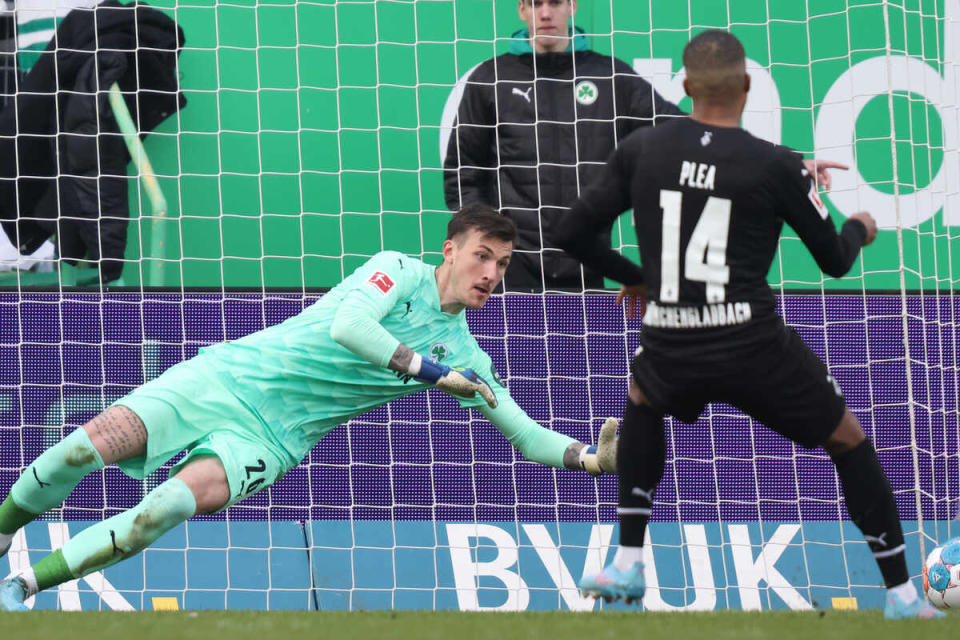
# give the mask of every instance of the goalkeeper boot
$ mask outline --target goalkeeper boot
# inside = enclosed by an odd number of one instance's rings
[[[644,566],[642,562],[637,562],[627,570],[621,571],[611,564],[604,568],[600,573],[582,578],[578,586],[583,596],[591,596],[595,598],[603,598],[607,603],[622,599],[627,604],[641,601],[645,592]]]
[[[22,578],[16,577],[11,577],[0,581],[0,612],[4,611],[15,612],[23,612],[28,611],[28,607],[24,603],[27,588]]]
[[[888,592],[883,616],[887,619],[916,618],[930,619],[937,618],[943,618],[946,614],[932,606],[926,599],[918,596],[913,602],[907,604],[896,594]]]

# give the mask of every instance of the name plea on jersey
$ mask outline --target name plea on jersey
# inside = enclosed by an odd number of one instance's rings
[[[687,161],[683,161],[679,181],[680,186],[688,186],[694,188],[714,190],[716,169],[715,165],[711,165]]]
[[[643,320],[643,324],[650,327],[687,329],[692,328],[705,328],[738,325],[749,322],[752,316],[750,302],[737,302],[709,304],[701,306],[674,306],[662,307],[651,301],[647,306]]]

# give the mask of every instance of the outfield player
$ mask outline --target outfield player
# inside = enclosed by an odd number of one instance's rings
[[[837,232],[798,153],[755,138],[738,126],[750,85],[742,44],[729,33],[713,30],[699,34],[684,48],[685,90],[693,100],[692,116],[632,134],[611,156],[602,177],[586,191],[560,231],[561,245],[585,264],[622,283],[621,298],[642,306],[649,291],[640,346],[632,362],[632,378],[623,418],[618,455],[620,546],[611,565],[580,582],[583,592],[608,599],[640,600],[645,590],[641,549],[655,491],[663,473],[665,458],[663,415],[667,413],[684,422],[695,422],[707,402],[727,402],[805,448],[824,447],[834,462],[849,514],[866,538],[888,589],[885,610],[886,617],[937,617],[941,614],[920,598],[907,573],[904,538],[891,487],[856,417],[846,407],[842,392],[824,365],[776,313],[776,301],[766,281],[784,220],[795,230],[825,273],[837,278],[848,272],[862,247],[873,242],[877,225],[868,212],[853,214]],[[610,221],[632,206],[643,269],[615,253],[599,238]]]
[[[170,471],[170,478],[128,511],[90,526],[27,570],[0,582],[0,610],[26,610],[23,601],[38,591],[98,571],[145,549],[165,532],[194,515],[215,512],[270,486],[298,463],[320,439],[339,424],[400,397],[431,387],[455,395],[463,407],[479,409],[526,458],[551,466],[583,469],[593,474],[615,470],[615,419],[602,428],[601,444],[593,448],[537,424],[518,407],[499,380],[491,360],[469,332],[464,310],[481,308],[504,276],[517,233],[513,222],[486,207],[477,205],[462,209],[450,220],[441,266],[435,268],[396,252],[380,252],[309,308],[282,323],[240,339],[210,347],[132,392],[33,461],[13,486],[0,508],[0,556],[8,550],[16,530],[62,502],[85,475],[114,462],[131,477],[144,478],[185,448],[189,454]]]

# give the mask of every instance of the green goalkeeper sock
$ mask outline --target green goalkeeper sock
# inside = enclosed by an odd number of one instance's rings
[[[62,550],[59,549],[43,558],[32,567],[35,578],[37,591],[41,591],[53,586],[68,582],[74,578],[64,558]]]
[[[22,570],[13,575],[21,580],[25,588],[24,598],[28,598],[45,589],[70,581],[74,578],[64,558],[61,550],[57,550],[41,559],[37,564]]]
[[[37,514],[30,512],[19,507],[9,495],[0,505],[0,536],[11,536],[24,525],[30,522],[37,517]],[[4,546],[0,540],[0,552]]]
[[[35,517],[39,514],[60,505],[86,475],[105,466],[101,457],[83,428],[78,428],[61,441],[41,454],[12,486],[9,497],[19,509],[0,516],[0,532],[12,533]]]
[[[138,553],[149,546],[170,529],[193,516],[196,511],[196,502],[192,490],[179,478],[171,478],[154,489],[134,508],[93,525],[82,531],[64,544],[62,554],[72,578],[79,578],[117,563]]]
[[[197,508],[192,491],[181,480],[174,478],[160,485],[133,509],[91,526],[67,542],[64,547],[46,556],[20,575],[27,586],[27,597],[44,590],[83,576],[111,565],[137,553],[151,544],[169,529],[192,516]],[[71,561],[66,560],[69,554]]]

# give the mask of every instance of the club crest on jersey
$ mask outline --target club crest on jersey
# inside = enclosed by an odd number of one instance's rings
[[[705,131],[700,139],[701,146],[706,146],[710,144],[712,140],[712,132]]]
[[[811,180],[810,189],[807,196],[820,215],[822,219],[826,220],[829,214],[827,208],[819,196],[815,182]]]
[[[575,85],[575,98],[577,102],[583,105],[591,105],[599,98],[599,92],[596,84],[588,80],[583,80]]]
[[[379,291],[382,295],[386,295],[393,287],[395,283],[388,275],[381,271],[377,271],[366,281]]]
[[[429,351],[431,359],[436,362],[440,362],[448,356],[449,350],[447,346],[443,343],[436,343],[431,346]]]

